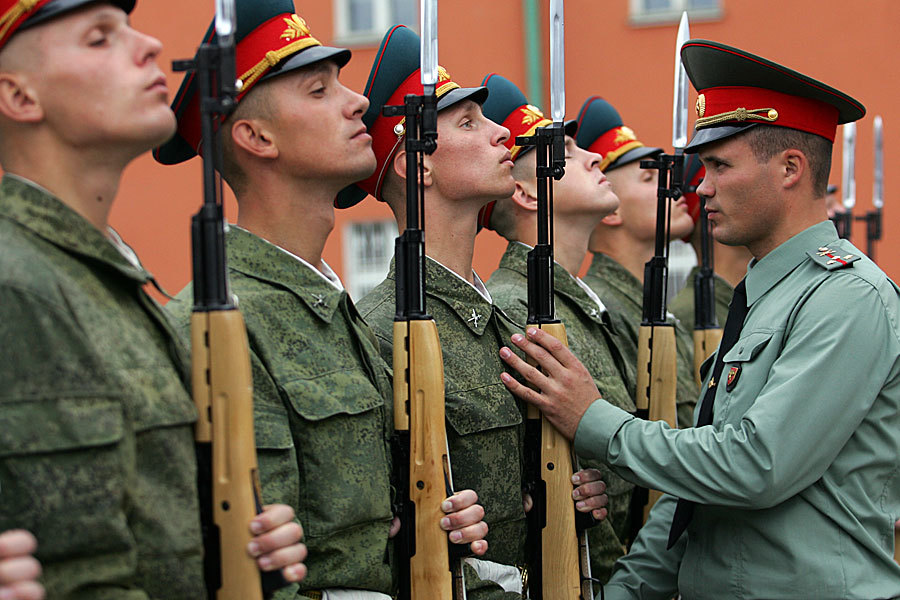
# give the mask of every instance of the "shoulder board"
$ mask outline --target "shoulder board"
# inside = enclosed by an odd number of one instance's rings
[[[848,252],[843,248],[841,248],[843,240],[840,240],[828,246],[822,246],[807,252],[814,262],[823,268],[830,271],[851,267],[853,263],[857,261],[861,258],[861,254]],[[850,248],[855,251],[855,248]]]

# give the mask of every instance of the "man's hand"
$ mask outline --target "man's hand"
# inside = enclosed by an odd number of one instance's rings
[[[440,524],[442,529],[449,532],[449,540],[455,544],[463,544],[468,543],[472,552],[477,556],[482,556],[487,552],[488,544],[484,538],[488,531],[488,525],[483,521],[484,513],[483,507],[477,503],[478,498],[476,493],[472,490],[463,490],[446,499],[442,504],[441,508],[447,516],[443,517]]]
[[[500,356],[508,365],[520,373],[527,382],[536,388],[538,392],[518,382],[507,373],[501,373],[501,380],[514,395],[536,406],[560,432],[570,440],[574,438],[579,422],[590,405],[601,396],[591,375],[565,345],[551,335],[537,328],[529,327],[527,331],[528,338],[518,333],[511,337],[512,342],[538,364],[540,368],[530,366],[506,347],[501,348]]]
[[[11,530],[3,533],[0,537],[0,600],[42,600],[45,596],[44,589],[37,580],[41,573],[41,568],[39,563],[32,555],[38,546],[32,533],[21,530]]]
[[[584,469],[572,475],[573,485],[577,486],[573,492],[573,498],[576,502],[576,510],[585,513],[590,512],[596,521],[603,521],[608,515],[608,497],[606,493],[606,484],[601,479],[601,472],[595,469]]]
[[[286,580],[290,582],[299,582],[305,577],[307,570],[302,561],[307,557],[307,548],[299,542],[303,535],[302,527],[294,521],[294,511],[290,506],[281,504],[267,505],[263,511],[250,522],[250,530],[255,536],[248,546],[248,553],[255,558],[260,569],[267,572],[281,569]]]

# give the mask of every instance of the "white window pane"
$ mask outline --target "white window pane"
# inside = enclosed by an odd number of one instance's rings
[[[643,7],[645,11],[652,12],[673,10],[674,9],[672,0],[643,0]]]
[[[719,0],[688,0],[688,5],[690,9],[715,9],[719,7]]]
[[[370,222],[354,223],[347,224],[344,229],[344,282],[351,297],[356,301],[385,279],[391,260],[394,254],[394,241],[397,235],[396,224],[391,220]]]
[[[393,23],[406,25],[417,31],[419,23],[418,4],[415,0],[390,0],[392,5],[392,11]]]
[[[348,0],[349,32],[369,31],[374,29],[375,21],[373,0]]]

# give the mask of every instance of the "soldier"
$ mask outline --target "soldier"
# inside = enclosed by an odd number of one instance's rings
[[[0,408],[5,423],[0,434],[1,530],[20,527],[31,531],[40,543],[36,556],[44,566],[43,581],[49,598],[195,599],[205,597],[195,448],[192,429],[197,414],[187,389],[186,356],[161,308],[141,289],[153,278],[106,222],[125,165],[172,134],[175,120],[168,106],[165,79],[155,62],[161,48],[159,41],[132,29],[127,20],[135,1],[46,0],[29,2],[6,0],[0,4],[0,163],[6,173],[0,186],[0,336],[9,350],[0,368]],[[256,535],[249,549],[266,571],[281,568],[290,581],[303,577],[301,534],[290,507],[278,504],[246,524]]]
[[[576,275],[585,254],[591,233],[598,222],[618,207],[618,200],[599,168],[600,156],[577,147],[574,140],[575,121],[567,124],[566,149],[566,174],[554,187],[554,228],[563,234],[555,237],[554,293],[557,316],[565,324],[569,346],[595,376],[597,385],[606,400],[627,411],[634,412],[634,365],[626,365],[617,347],[620,342],[601,299]],[[530,105],[516,85],[498,74],[490,74],[483,81],[490,93],[483,107],[484,115],[511,131],[504,144],[510,151],[514,164],[515,191],[512,196],[486,205],[481,215],[481,224],[503,236],[509,243],[497,269],[486,285],[496,303],[523,331],[528,317],[526,256],[537,241],[535,153],[515,144],[516,136],[531,136],[537,128],[551,123],[537,107]],[[601,471],[609,499],[608,518],[588,531],[593,575],[605,583],[616,559],[623,555],[629,531],[629,507],[634,486],[603,467]]]
[[[393,430],[391,379],[376,342],[338,278],[321,256],[334,221],[334,198],[343,187],[373,172],[375,160],[362,118],[369,101],[341,84],[338,72],[350,59],[350,50],[321,46],[289,0],[239,1],[237,5],[236,60],[243,85],[236,110],[223,125],[224,177],[235,192],[239,208],[237,225],[231,225],[226,234],[230,282],[248,327],[254,383],[255,430],[264,499],[292,505],[306,531],[309,574],[298,590],[281,591],[280,597],[316,600],[320,598],[388,599],[396,590],[391,539],[401,524],[393,517],[390,437]],[[154,155],[168,165],[195,157],[200,141],[197,93],[191,79],[186,79],[172,104],[178,116],[178,134]],[[444,528],[454,530],[451,539],[481,554],[485,552],[483,510],[469,489],[447,500]],[[190,285],[167,305],[185,336],[189,336],[192,290]],[[281,60],[273,65],[266,58],[275,55]]]
[[[492,581],[481,590],[479,596],[519,598],[522,591],[522,575],[516,566],[523,563],[526,528],[523,492],[523,461],[524,408],[497,380],[504,367],[496,355],[503,341],[520,328],[492,302],[491,296],[471,267],[478,212],[486,202],[510,196],[514,188],[511,155],[503,143],[510,132],[482,116],[481,107],[488,93],[485,88],[461,88],[442,67],[436,90],[438,98],[438,149],[424,160],[427,308],[437,324],[444,357],[446,412],[450,453],[456,486],[475,489],[485,507],[489,546],[483,560],[466,559],[481,578]],[[405,223],[405,168],[404,131],[400,117],[382,117],[381,106],[402,103],[405,93],[421,93],[418,36],[401,25],[388,31],[378,52],[365,90],[371,106],[363,119],[372,135],[377,165],[374,175],[342,193],[340,206],[352,206],[368,193],[389,204],[399,224]],[[394,265],[387,278],[359,302],[360,310],[378,337],[383,358],[392,358],[392,332],[395,309]],[[597,509],[597,516],[605,516],[606,495],[582,499],[584,512]]]
[[[576,139],[578,146],[602,156],[600,167],[607,177],[620,201],[619,208],[599,222],[591,237],[589,248],[594,256],[584,280],[603,300],[624,343],[619,346],[629,364],[636,366],[638,333],[642,318],[644,264],[654,255],[657,207],[657,170],[640,168],[640,160],[657,156],[662,149],[644,146],[629,127],[624,126],[621,118],[613,106],[600,97],[593,96],[584,103],[579,113]],[[693,344],[691,333],[675,320],[677,381],[676,397],[678,426],[691,427],[697,390],[693,375]],[[676,239],[689,235],[692,225],[684,199],[680,198],[671,205],[671,238]]]
[[[746,273],[747,265],[752,256],[744,246],[730,246],[717,242],[710,236],[709,241],[713,249],[714,290],[715,312],[720,327],[724,325],[734,288]],[[699,226],[700,208],[700,198],[696,191],[706,172],[695,153],[685,157],[685,180],[688,190],[683,194],[688,210],[694,223],[691,242],[699,258],[701,255],[701,231]],[[669,310],[681,323],[687,331],[693,331],[695,323],[694,283],[701,267],[697,266],[693,268],[689,274],[686,285],[669,304]]]
[[[707,174],[698,192],[706,198],[715,238],[725,244],[746,246],[754,256],[746,276],[736,288],[720,348],[705,377],[705,394],[694,429],[670,430],[664,424],[644,422],[605,402],[592,402],[599,396],[591,378],[570,353],[538,331],[531,336],[540,346],[516,339],[551,374],[547,378],[507,350],[502,354],[544,392],[536,394],[507,376],[507,384],[517,393],[535,402],[561,430],[575,436],[578,451],[609,462],[619,473],[668,493],[658,502],[628,555],[621,559],[606,590],[606,598],[670,598],[677,590],[684,598],[894,598],[900,596],[900,566],[894,560],[894,522],[900,510],[900,296],[900,290],[878,267],[838,234],[826,216],[824,200],[836,125],[862,118],[865,107],[842,92],[768,60],[716,42],[692,40],[681,51],[687,74],[700,93],[694,137],[685,151],[699,153]]]
[[[20,530],[13,530],[0,534],[0,600],[42,600],[44,596],[44,589],[38,581],[41,571],[40,563],[32,556],[37,547],[37,543],[33,535],[26,531]]]

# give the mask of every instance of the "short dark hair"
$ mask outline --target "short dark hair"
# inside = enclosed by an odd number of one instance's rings
[[[763,162],[767,161],[777,154],[788,149],[798,149],[808,158],[812,176],[813,190],[817,197],[825,197],[830,170],[833,144],[829,140],[818,135],[784,127],[764,126],[756,126],[748,129],[745,133],[745,138],[758,161]]]
[[[267,82],[262,82],[252,88],[240,101],[234,111],[222,124],[219,132],[222,146],[222,176],[236,194],[240,194],[246,183],[246,175],[236,158],[236,152],[231,132],[231,125],[238,120],[255,118],[268,119],[273,115],[273,110],[269,96]]]

